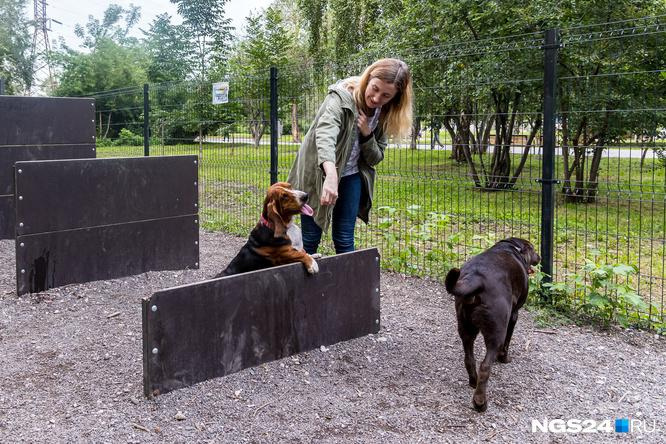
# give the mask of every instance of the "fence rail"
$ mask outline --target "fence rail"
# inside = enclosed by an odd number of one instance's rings
[[[412,140],[390,144],[379,170],[370,224],[357,226],[358,248],[376,246],[381,250],[384,268],[442,280],[448,269],[506,236],[523,236],[541,247],[545,270],[554,279],[553,293],[595,316],[660,329],[665,328],[666,200],[666,103],[664,17],[654,17],[635,22],[622,22],[483,41],[455,43],[408,52],[403,56],[413,71],[416,99]],[[368,58],[364,57],[345,66],[284,66],[258,73],[229,74],[229,103],[211,105],[211,83],[168,83],[93,94],[97,100],[98,154],[102,156],[197,154],[200,159],[202,221],[205,228],[246,235],[259,216],[264,191],[273,180],[285,180],[301,141],[329,86],[343,76],[359,74]],[[639,293],[642,303],[632,296]]]

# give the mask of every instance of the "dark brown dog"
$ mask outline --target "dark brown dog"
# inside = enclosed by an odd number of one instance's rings
[[[250,234],[248,240],[228,266],[215,277],[221,277],[246,272],[297,262],[302,262],[310,274],[318,273],[318,265],[311,255],[307,254],[303,249],[300,228],[292,223],[292,217],[300,213],[312,216],[313,212],[312,208],[306,205],[308,194],[302,191],[292,189],[291,184],[284,182],[274,183],[268,190],[264,202],[262,214],[259,221]]]
[[[518,311],[525,303],[528,293],[528,274],[532,272],[531,266],[539,263],[541,259],[530,242],[520,238],[513,237],[498,242],[491,248],[467,261],[460,269],[454,268],[450,270],[445,279],[445,285],[448,292],[454,295],[459,335],[462,340],[465,354],[464,363],[469,376],[469,385],[474,387],[473,404],[477,411],[485,411],[487,407],[486,388],[492,365],[496,358],[501,363],[511,362],[507,352],[518,316]],[[486,353],[477,373],[474,355],[474,342],[480,330],[486,346]]]

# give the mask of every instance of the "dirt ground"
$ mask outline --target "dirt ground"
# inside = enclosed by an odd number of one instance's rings
[[[200,270],[152,272],[132,277],[72,285],[18,298],[15,291],[14,241],[0,241],[0,442],[129,442],[397,442],[664,442],[666,394],[666,340],[650,333],[618,329],[608,333],[575,326],[550,328],[536,327],[529,312],[523,310],[514,337],[511,363],[494,365],[489,384],[489,408],[479,415],[471,407],[472,388],[468,388],[461,343],[457,336],[452,298],[440,283],[386,272],[381,275],[381,332],[256,367],[147,400],[143,397],[141,299],[163,288],[199,281],[211,276],[227,264],[245,240],[220,233],[201,233]],[[613,420],[628,417],[657,432],[634,431],[630,433],[602,432],[592,433],[532,432],[532,420],[583,419]],[[477,358],[483,357],[482,341],[477,342]]]

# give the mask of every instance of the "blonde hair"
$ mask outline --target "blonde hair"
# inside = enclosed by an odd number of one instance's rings
[[[368,111],[366,108],[364,95],[370,80],[376,78],[384,82],[395,85],[397,91],[395,96],[382,108],[380,119],[384,132],[390,137],[397,139],[402,139],[408,136],[412,128],[412,110],[413,94],[411,73],[406,63],[402,60],[391,58],[385,58],[377,61],[366,68],[360,77],[348,79],[347,84],[354,87],[353,95],[358,108]]]

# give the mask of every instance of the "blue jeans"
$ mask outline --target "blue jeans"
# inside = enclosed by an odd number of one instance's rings
[[[341,179],[338,186],[338,198],[333,209],[332,228],[332,238],[334,243],[336,254],[354,251],[354,232],[361,194],[362,180],[359,172],[352,175],[346,176]],[[312,216],[301,215],[301,226],[304,249],[307,253],[312,254],[316,253],[322,234],[322,230],[315,222]]]

